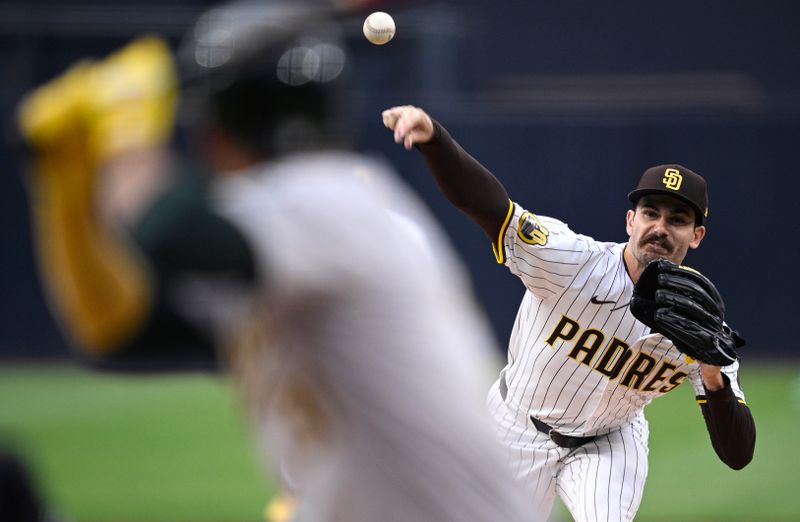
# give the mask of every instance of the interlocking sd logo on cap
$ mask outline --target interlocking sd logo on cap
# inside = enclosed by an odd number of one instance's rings
[[[664,177],[661,182],[669,189],[675,190],[679,190],[683,180],[683,177],[677,169],[667,168],[664,173]]]
[[[628,198],[635,206],[641,197],[651,194],[665,194],[679,199],[691,205],[695,212],[695,219],[696,225],[703,225],[708,214],[708,195],[706,182],[702,177],[689,169],[678,164],[663,164],[648,168],[642,175],[636,188],[628,194]]]

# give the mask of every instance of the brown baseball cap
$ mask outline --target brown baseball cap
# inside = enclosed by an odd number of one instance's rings
[[[650,194],[663,194],[675,197],[689,204],[695,211],[697,225],[703,225],[708,215],[708,194],[706,181],[699,175],[687,168],[677,164],[667,164],[652,167],[647,169],[642,176],[635,190],[628,194],[628,199],[635,205],[641,197]]]

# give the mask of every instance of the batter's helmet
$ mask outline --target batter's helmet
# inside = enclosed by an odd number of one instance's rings
[[[200,17],[185,39],[178,52],[182,81],[181,123],[190,127],[209,125],[222,127],[241,145],[262,156],[277,156],[294,150],[339,143],[347,136],[344,88],[348,57],[340,25],[335,19],[335,10],[329,2],[318,0],[261,0],[229,3],[209,10]]]

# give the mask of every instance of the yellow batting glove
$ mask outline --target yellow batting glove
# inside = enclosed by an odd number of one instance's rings
[[[96,167],[101,162],[117,154],[160,145],[168,139],[173,129],[177,102],[177,75],[171,53],[166,43],[158,37],[149,36],[138,39],[99,63],[81,62],[72,67],[63,75],[35,90],[20,103],[18,114],[20,132],[32,147],[41,151],[50,147],[60,147],[59,139],[74,143],[76,133],[86,133],[88,141],[86,164]]]

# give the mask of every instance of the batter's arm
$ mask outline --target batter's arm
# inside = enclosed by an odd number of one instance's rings
[[[729,378],[723,373],[719,373],[723,382],[723,386],[717,389],[706,386],[705,396],[697,397],[711,439],[712,445],[719,458],[732,469],[739,470],[743,468],[752,460],[754,451],[756,432],[754,420],[748,406],[736,397],[731,387]]]
[[[121,239],[114,229],[99,219],[95,205],[94,176],[95,164],[87,151],[88,138],[80,122],[71,115],[67,115],[65,85],[75,79],[69,76],[83,73],[75,69],[59,83],[50,84],[27,99],[21,111],[23,132],[33,150],[28,181],[34,237],[41,276],[51,305],[62,327],[74,344],[92,356],[105,354],[135,330],[144,319],[152,299],[151,279],[147,266],[142,263],[131,244]]]
[[[127,158],[132,151],[137,151],[135,164],[156,171],[161,163],[161,147],[171,131],[175,104],[175,79],[169,50],[165,43],[155,38],[141,38],[100,63],[79,63],[60,77],[35,90],[23,99],[19,107],[18,120],[20,133],[31,154],[30,192],[38,259],[51,300],[65,328],[76,342],[91,354],[102,354],[131,334],[145,318],[153,298],[151,274],[133,246],[125,240],[98,207],[100,178],[94,174],[118,158]],[[129,172],[127,178],[137,178]]]
[[[476,222],[493,241],[497,240],[498,234],[508,214],[509,208],[509,199],[506,189],[495,176],[462,148],[449,134],[440,123],[432,119],[421,109],[411,106],[389,108],[383,114],[384,124],[394,132],[395,141],[402,144],[408,149],[415,145],[421,152],[441,191],[450,202]]]

